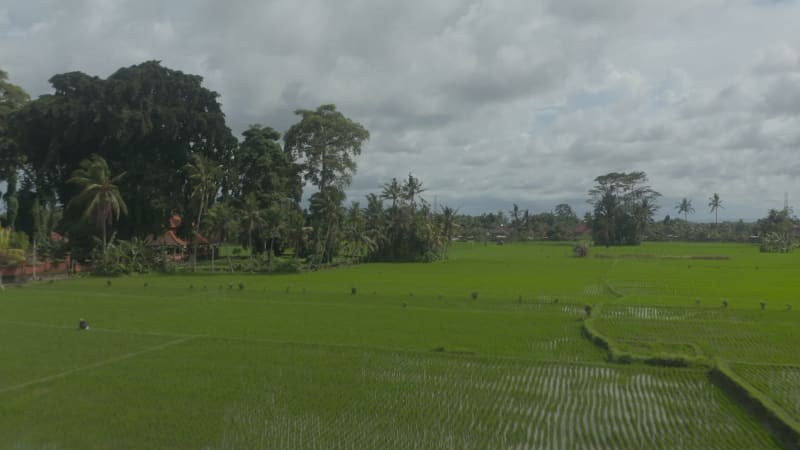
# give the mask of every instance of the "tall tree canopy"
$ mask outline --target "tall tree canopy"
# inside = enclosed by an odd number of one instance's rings
[[[270,127],[253,125],[243,133],[244,139],[240,145],[237,154],[238,175],[235,190],[238,196],[243,198],[252,193],[257,196],[264,207],[279,203],[286,199],[299,203],[302,193],[301,166],[296,163],[291,151],[285,150],[280,146],[280,133]]]
[[[19,205],[17,194],[17,175],[23,159],[20,150],[10,132],[9,121],[12,114],[26,104],[29,100],[28,94],[20,87],[9,82],[6,71],[0,70],[0,181],[7,182],[7,191],[3,197],[6,202],[7,220],[9,228],[13,229],[15,224]]]
[[[119,187],[125,193],[131,213],[121,224],[124,235],[137,234],[142,235],[159,229],[172,212],[182,212],[190,202],[182,169],[197,153],[224,167],[231,167],[236,141],[225,123],[225,117],[217,100],[218,94],[202,86],[202,77],[165,68],[156,60],[120,69],[105,80],[78,72],[55,75],[50,80],[55,92],[32,101],[13,116],[16,135],[27,156],[25,167],[41,196],[53,191],[64,204],[77,193],[77,187],[65,182],[83,159],[94,153],[105,158],[113,172],[127,172]],[[230,182],[231,174],[225,174],[224,179]]]
[[[360,155],[363,143],[369,139],[369,132],[360,124],[348,118],[336,109],[335,105],[323,105],[314,110],[298,110],[294,113],[301,117],[300,121],[290,127],[285,136],[285,147],[294,157],[303,159],[304,179],[317,187],[318,191],[310,197],[311,223],[314,229],[314,241],[312,245],[315,259],[319,262],[325,263],[330,261],[339,247],[340,234],[344,210],[342,204],[345,198],[343,190],[349,185],[356,170],[355,156]]]
[[[595,178],[595,187],[589,191],[589,202],[594,208],[592,228],[595,242],[601,245],[638,245],[641,241],[646,227],[652,222],[656,207],[654,201],[661,195],[647,185],[647,178],[645,172],[617,173],[613,172]]]
[[[354,157],[360,155],[363,142],[369,139],[369,132],[360,124],[349,119],[336,109],[335,105],[323,105],[314,110],[296,110],[295,114],[301,116],[300,122],[290,127],[285,136],[286,148],[295,155],[304,158],[304,178],[323,192],[332,187],[345,188],[349,185],[357,167]]]

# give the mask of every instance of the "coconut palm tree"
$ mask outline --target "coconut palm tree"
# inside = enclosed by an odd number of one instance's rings
[[[215,248],[221,243],[228,241],[230,237],[237,234],[238,225],[235,213],[232,207],[226,202],[217,202],[208,210],[207,219],[207,237],[211,239],[213,243],[211,255],[212,257],[212,271],[214,271]],[[232,263],[229,256],[228,261],[232,272]]]
[[[246,229],[248,236],[248,247],[250,250],[250,255],[251,271],[253,271],[253,256],[255,252],[252,241],[254,232],[264,230],[268,225],[267,214],[267,210],[261,206],[255,194],[251,193],[246,196],[240,212],[243,227]]]
[[[184,166],[184,170],[187,174],[187,178],[191,186],[190,198],[195,205],[197,213],[196,220],[193,226],[194,234],[193,271],[196,271],[196,266],[198,246],[198,236],[200,232],[203,215],[207,210],[217,191],[217,183],[221,175],[221,167],[206,157],[200,154],[194,154],[192,161]]]
[[[391,200],[391,209],[393,210],[396,208],[398,200],[402,197],[403,191],[401,185],[398,183],[396,178],[393,178],[390,183],[385,183],[383,189],[380,199],[387,199]]]
[[[97,225],[102,229],[103,254],[105,254],[107,242],[107,226],[112,224],[114,220],[119,220],[121,214],[127,214],[128,210],[119,190],[117,184],[125,174],[125,171],[112,178],[108,164],[101,156],[94,154],[80,163],[80,168],[74,171],[68,183],[75,184],[82,188],[81,192],[68,203],[84,208],[83,218],[88,218],[92,217]]]
[[[447,259],[448,255],[448,250],[455,233],[455,231],[458,225],[455,221],[455,217],[458,211],[445,205],[441,209],[441,227],[443,244],[442,247],[442,259]],[[516,207],[515,203],[514,207]]]
[[[690,200],[684,197],[679,204],[675,205],[675,209],[677,209],[679,214],[684,214],[685,221],[688,222],[688,213],[694,213],[695,211]]]
[[[365,210],[365,225],[366,233],[372,243],[372,250],[367,258],[374,258],[375,254],[379,254],[385,250],[389,241],[388,230],[387,215],[383,208],[382,198],[373,193],[366,195],[367,201],[367,206]]]
[[[710,211],[715,213],[715,224],[718,224],[718,210],[725,207],[722,206],[722,202],[719,195],[715,192],[710,198],[709,196],[709,202],[708,206],[710,207]]]
[[[401,196],[408,202],[411,207],[412,215],[415,211],[416,207],[416,200],[421,193],[427,191],[422,186],[422,182],[411,174],[409,174],[408,178],[404,184],[401,189]]]

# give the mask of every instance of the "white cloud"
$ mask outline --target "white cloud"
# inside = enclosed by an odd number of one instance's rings
[[[356,197],[378,189],[383,182],[415,172],[428,188],[427,195],[470,212],[510,208],[511,203],[540,210],[568,200],[579,210],[594,177],[609,171],[645,170],[654,186],[669,199],[688,196],[700,205],[715,190],[727,201],[723,217],[759,217],[774,198],[800,198],[800,166],[792,163],[800,138],[800,33],[796,24],[800,6],[797,2],[758,2],[747,0],[630,0],[607,2],[584,0],[494,0],[425,2],[249,0],[223,3],[210,0],[161,2],[14,0],[0,10],[0,53],[11,78],[36,96],[48,91],[47,79],[54,74],[77,69],[104,78],[120,67],[152,59],[161,59],[166,66],[204,76],[208,87],[218,92],[231,125],[237,132],[256,122],[284,130],[297,119],[291,111],[330,102],[371,129],[372,139],[362,155],[351,194]]]

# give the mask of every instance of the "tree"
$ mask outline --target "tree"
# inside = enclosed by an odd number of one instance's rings
[[[391,209],[394,210],[397,206],[397,204],[402,195],[402,188],[395,177],[391,182],[385,183],[381,195],[380,199],[387,199],[391,200]]]
[[[6,219],[9,229],[14,229],[19,207],[19,201],[17,195],[18,173],[22,165],[23,157],[9,127],[9,122],[12,114],[24,106],[29,100],[28,94],[20,87],[9,82],[6,71],[0,70],[0,181],[5,181],[7,185],[7,191],[3,197],[6,202]]]
[[[367,230],[367,218],[364,212],[361,208],[359,202],[352,202],[350,208],[348,208],[345,223],[345,239],[350,243],[350,254],[351,260],[358,262],[362,259],[362,253],[366,250],[367,254],[375,250],[375,244],[372,240]]]
[[[339,232],[337,219],[341,217],[342,203],[345,197],[343,191],[350,183],[356,168],[355,156],[360,155],[363,143],[369,139],[369,133],[364,127],[341,114],[334,105],[323,105],[315,110],[298,110],[294,113],[302,118],[299,122],[291,126],[284,137],[285,147],[296,159],[303,158],[304,179],[317,187],[318,192],[311,197],[312,225],[315,230],[314,250],[323,253],[315,255],[320,262],[330,262],[337,247]]]
[[[553,216],[554,222],[548,235],[551,239],[558,240],[570,239],[573,237],[575,228],[579,222],[579,219],[570,205],[562,203],[556,206]]]
[[[235,210],[231,206],[228,202],[222,201],[214,204],[209,210],[207,216],[207,237],[211,239],[214,243],[211,254],[212,258],[212,272],[214,268],[215,249],[220,244],[229,241],[232,237],[237,235],[239,225]],[[229,264],[232,272],[232,264],[229,257]]]
[[[342,222],[344,218],[344,209],[342,205],[345,198],[345,192],[335,187],[314,194],[309,198],[310,208],[310,219],[314,229],[313,252],[313,260],[314,264],[330,263],[337,252],[341,231]]]
[[[190,188],[190,198],[195,209],[196,213],[196,221],[192,224],[193,238],[193,271],[196,271],[196,267],[199,237],[201,230],[202,219],[210,204],[216,195],[217,191],[217,185],[221,172],[220,166],[201,154],[194,154],[191,162],[186,164],[184,168]]]
[[[369,133],[364,127],[341,114],[334,105],[323,105],[314,110],[296,110],[295,114],[301,116],[301,121],[291,126],[285,136],[286,148],[295,155],[304,157],[304,178],[323,192],[332,187],[344,188],[348,186],[357,166],[353,158],[361,153],[362,144],[369,139]]]
[[[442,247],[442,259],[447,259],[449,247],[454,237],[457,226],[456,219],[457,210],[454,209],[447,206],[441,206],[441,227],[443,244]]]
[[[724,209],[722,202],[719,195],[715,192],[710,198],[709,196],[709,202],[708,206],[710,207],[710,212],[715,213],[715,224],[718,224],[718,211],[720,208]]]
[[[253,257],[256,252],[253,245],[253,233],[264,230],[268,224],[267,215],[267,211],[259,203],[255,195],[251,193],[246,196],[241,209],[241,215],[242,225],[247,233],[247,245],[250,250],[250,254],[251,272],[253,269]]]
[[[105,160],[101,156],[94,154],[80,163],[80,168],[74,171],[68,182],[77,185],[82,189],[80,193],[70,201],[70,205],[74,205],[83,209],[83,218],[93,217],[95,222],[102,230],[103,253],[106,249],[107,239],[107,225],[112,224],[114,220],[119,220],[121,214],[127,214],[128,210],[117,185],[125,174],[123,172],[112,178],[110,170]]]
[[[382,198],[372,192],[366,196],[367,202],[367,206],[364,211],[365,221],[365,231],[373,246],[372,250],[368,256],[370,258],[374,258],[376,254],[380,254],[390,242],[388,232],[387,216],[384,210],[383,205]]]
[[[67,182],[67,178],[94,149],[114,171],[128,173],[119,185],[131,212],[117,226],[121,236],[144,235],[159,231],[167,217],[176,212],[185,214],[190,201],[183,168],[198,153],[224,168],[221,183],[224,192],[232,182],[233,157],[237,143],[226,123],[216,93],[202,86],[202,77],[166,68],[157,61],[149,61],[141,64],[120,69],[104,80],[75,71],[56,75],[49,79],[55,92],[30,102],[12,116],[14,136],[19,146],[25,149],[25,173],[32,181],[38,194],[44,199],[53,192],[63,204],[78,193],[76,186]],[[68,222],[79,218],[65,217]]]
[[[684,197],[675,207],[679,214],[683,214],[684,216],[685,222],[688,222],[688,214],[696,212],[692,206],[692,201]]]
[[[791,252],[794,247],[794,222],[789,208],[785,208],[781,210],[770,209],[767,216],[757,221],[757,228],[761,238],[761,252],[779,252],[784,253]]]
[[[409,173],[408,178],[403,185],[401,190],[403,199],[410,205],[412,213],[416,210],[416,200],[421,193],[425,191],[420,180]]]
[[[652,216],[657,208],[654,202],[661,194],[646,185],[647,179],[645,172],[617,173],[613,172],[608,174],[595,178],[595,187],[589,191],[590,198],[588,202],[594,206],[592,229],[595,242],[602,245],[636,245],[641,242],[645,229],[652,221]]]
[[[244,139],[236,153],[238,171],[235,193],[238,197],[242,198],[251,193],[255,194],[263,206],[267,207],[274,203],[283,203],[284,199],[288,199],[295,203],[299,204],[302,194],[301,165],[296,162],[292,152],[280,146],[280,133],[269,127],[257,125],[252,125],[242,134]]]

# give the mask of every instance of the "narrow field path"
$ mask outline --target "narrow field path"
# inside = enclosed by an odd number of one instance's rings
[[[51,375],[35,379],[19,384],[3,388],[0,388],[0,395],[5,393],[20,390],[38,384],[65,377],[75,373],[85,371],[128,359],[144,354],[157,351],[195,339],[201,336],[190,336],[175,340],[134,352],[111,358]]]

